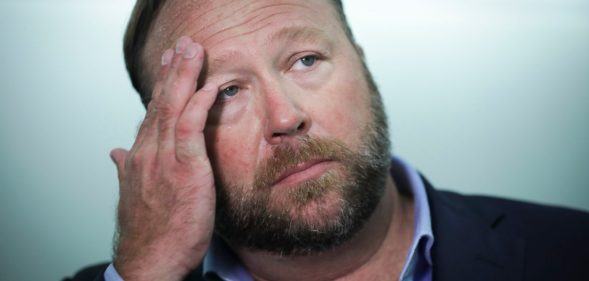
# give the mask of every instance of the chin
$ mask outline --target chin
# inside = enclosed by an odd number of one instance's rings
[[[345,207],[343,195],[338,190],[329,190],[324,192],[320,195],[316,195],[312,198],[308,199],[304,202],[299,202],[290,200],[290,202],[272,207],[282,208],[282,212],[288,210],[287,215],[295,225],[307,226],[308,229],[313,230],[318,230],[332,227],[339,222]]]

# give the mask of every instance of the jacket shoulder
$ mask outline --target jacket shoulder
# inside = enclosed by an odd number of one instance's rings
[[[439,192],[450,201],[460,205],[468,211],[490,223],[490,227],[500,232],[510,233],[525,239],[530,239],[555,236],[553,237],[559,237],[578,238],[578,241],[585,240],[589,232],[589,213],[582,211],[564,207],[546,205],[496,197],[475,195],[461,195],[453,192],[443,191]]]
[[[522,262],[521,267],[523,280],[585,280],[589,274],[586,265],[589,261],[589,244],[585,242],[589,236],[589,213],[573,209],[485,196],[462,195],[452,192],[431,190],[433,194],[429,201],[433,205],[432,214],[434,221],[434,235],[436,240],[443,243],[450,241],[449,246],[437,245],[445,252],[456,251],[467,240],[476,240],[472,236],[487,232],[490,237],[503,237],[504,245],[518,241],[522,241],[521,252],[514,251],[510,254],[521,253]],[[496,250],[499,244],[491,244],[485,250],[492,252]],[[461,242],[456,242],[454,237],[462,237]],[[509,259],[509,253],[502,256]],[[451,256],[444,253],[444,257]]]

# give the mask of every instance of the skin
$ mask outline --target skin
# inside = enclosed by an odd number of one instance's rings
[[[214,174],[225,182],[246,187],[251,186],[256,168],[269,157],[272,147],[287,142],[297,145],[298,137],[305,135],[337,139],[352,149],[358,149],[360,137],[371,116],[369,102],[370,91],[361,69],[361,58],[356,47],[347,39],[334,10],[327,1],[285,1],[254,0],[250,1],[170,1],[163,9],[148,40],[144,57],[154,84],[151,103],[131,151],[116,149],[110,153],[118,169],[120,188],[118,246],[115,251],[115,267],[124,280],[180,280],[202,261],[213,233],[215,205]],[[350,241],[334,249],[311,256],[286,257],[264,252],[232,248],[257,280],[379,280],[399,275],[412,237],[413,205],[411,198],[401,196],[389,177],[384,196],[364,228]],[[341,167],[332,162],[273,187],[271,197],[277,208],[286,203],[284,199],[285,190],[310,177],[317,177],[327,170],[339,172]],[[337,212],[340,200],[327,194],[321,204],[308,204],[298,215],[312,221],[314,212],[319,207]],[[225,95],[229,86],[237,86],[236,95]]]

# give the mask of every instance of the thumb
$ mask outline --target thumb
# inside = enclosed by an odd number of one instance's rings
[[[119,180],[122,180],[125,172],[125,164],[126,158],[129,152],[125,149],[120,148],[116,148],[112,150],[111,149],[110,156],[111,158],[115,165],[116,165],[118,174]]]

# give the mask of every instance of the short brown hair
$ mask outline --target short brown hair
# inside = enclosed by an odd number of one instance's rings
[[[131,15],[124,37],[123,48],[126,67],[130,77],[133,86],[140,95],[142,103],[146,108],[151,99],[151,90],[148,81],[148,75],[145,64],[142,59],[145,45],[153,25],[160,11],[166,2],[166,0],[137,0]],[[346,18],[341,0],[330,0],[336,9],[345,32],[350,41],[354,43],[353,35]]]

